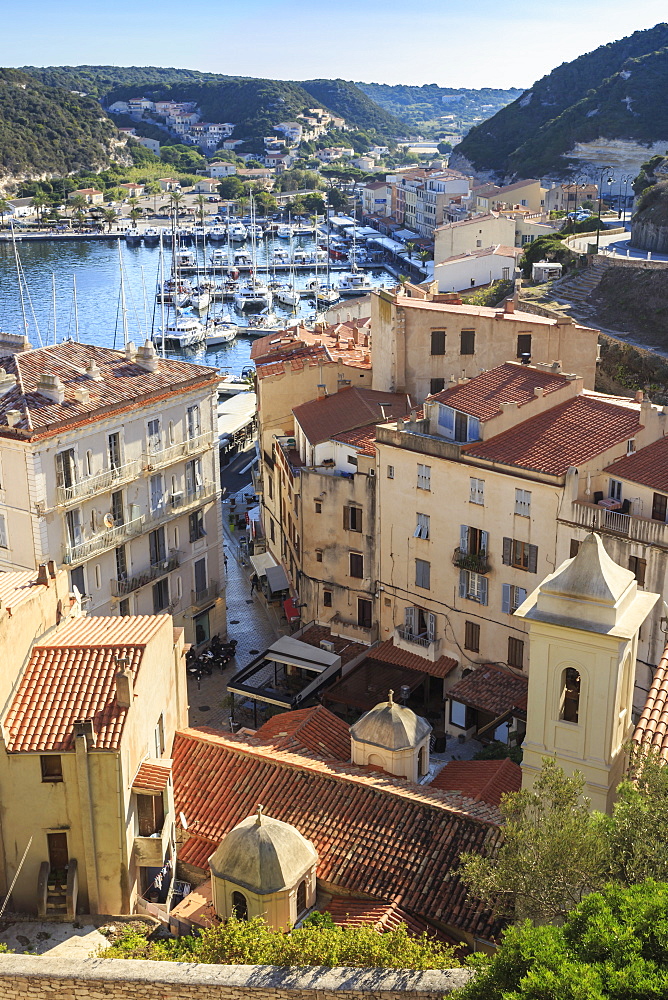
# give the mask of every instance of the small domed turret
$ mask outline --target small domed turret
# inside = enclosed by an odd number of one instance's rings
[[[427,720],[417,715],[410,708],[395,703],[391,689],[388,693],[388,701],[380,703],[366,713],[350,728],[353,763],[380,767],[389,773],[416,781],[428,771],[428,752],[431,727]]]

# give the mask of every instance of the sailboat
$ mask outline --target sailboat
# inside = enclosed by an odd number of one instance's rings
[[[294,262],[292,250],[292,233],[290,229],[290,250],[289,254],[290,266],[290,279],[289,283],[280,286],[275,293],[277,301],[281,304],[295,311],[301,299],[301,293],[295,288],[295,281]]]
[[[336,303],[339,299],[339,295],[338,290],[331,285],[329,281],[329,258],[327,254],[327,280],[323,282],[318,275],[318,257],[316,252],[315,261],[315,277],[306,283],[306,288],[310,295],[315,301],[316,307],[321,306],[327,307]],[[315,219],[315,227],[316,233],[318,228],[318,217],[316,214]]]
[[[183,314],[179,306],[179,291],[180,285],[179,262],[179,251],[176,245],[176,234],[174,231],[172,257],[172,276],[170,280],[174,283],[175,295],[173,320],[166,317],[163,310],[163,327],[154,337],[154,341],[160,344],[164,353],[165,345],[181,349],[197,346],[206,340],[206,327],[195,316]],[[164,301],[164,290],[166,282],[163,282],[163,303]],[[162,246],[161,248],[161,269],[162,267]],[[176,224],[174,219],[173,225],[174,229]]]
[[[266,282],[258,279],[257,274],[257,250],[254,226],[254,202],[251,196],[251,270],[249,278],[246,282],[239,286],[234,296],[234,303],[237,310],[242,311],[249,309],[269,310],[273,302],[273,295]]]
[[[362,295],[369,293],[373,287],[369,275],[357,266],[357,261],[358,255],[356,243],[356,235],[357,227],[355,226],[353,230],[353,245],[350,259],[352,264],[351,271],[340,276],[339,283],[339,292],[342,297],[348,297]]]

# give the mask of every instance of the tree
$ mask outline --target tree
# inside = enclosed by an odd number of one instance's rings
[[[78,226],[80,230],[82,229],[85,221],[85,212],[81,209],[77,209],[75,213],[75,218]]]
[[[108,228],[108,232],[112,232],[111,231],[112,226],[116,220],[116,213],[114,209],[108,208],[103,210],[103,217],[106,224]]]
[[[505,932],[500,948],[494,956],[475,956],[471,963],[477,970],[476,976],[457,995],[460,1000],[564,1000],[657,1000],[668,995],[668,884],[647,881],[632,887],[611,886],[587,897],[569,914],[563,926],[534,926],[528,921]]]
[[[5,215],[10,213],[10,206],[8,200],[0,196],[0,227],[4,227],[4,219]]]
[[[348,205],[348,197],[342,191],[337,188],[332,187],[329,191],[327,197],[328,206],[336,212],[347,209]]]
[[[266,191],[263,190],[256,193],[254,197],[255,203],[260,210],[261,214],[265,216],[269,213],[275,212],[277,208],[277,202],[275,198]]]
[[[324,215],[326,211],[325,203],[322,194],[311,193],[304,196],[303,201],[305,211],[322,215]]]
[[[195,203],[197,206],[197,211],[200,217],[200,222],[203,227],[204,223],[204,212],[206,201],[205,197],[200,193],[195,197]]]
[[[523,255],[520,259],[519,266],[525,278],[530,278],[533,264],[545,259],[562,263],[566,267],[575,260],[575,256],[563,242],[563,236],[554,235],[540,237],[525,246]]]
[[[409,261],[412,261],[413,254],[416,248],[416,244],[412,241],[406,241],[406,248],[408,252],[409,256]]]
[[[618,788],[618,799],[615,804],[612,817],[607,820],[613,866],[613,878],[627,884],[639,883],[648,877],[668,882],[668,858],[665,848],[668,837],[668,768],[654,749],[636,748],[631,755],[628,775]]]
[[[169,200],[170,208],[175,212],[176,219],[178,223],[179,205],[183,198],[183,193],[176,191],[169,191]]]
[[[87,202],[86,198],[82,195],[76,195],[71,198],[69,202],[71,210],[75,214],[81,213],[86,206],[87,208]]]
[[[230,176],[222,179],[217,189],[222,199],[227,200],[235,200],[243,196],[245,191],[244,185],[241,179],[235,175]]]
[[[38,224],[41,228],[42,215],[47,202],[46,197],[42,191],[37,191],[34,195],[31,201],[31,205],[36,211],[38,219]]]
[[[568,778],[553,760],[545,758],[539,775],[532,788],[504,796],[500,808],[504,821],[504,840],[495,857],[467,854],[462,857],[462,879],[473,895],[485,901],[498,912],[516,919],[528,918],[534,921],[550,921],[562,918],[587,894],[603,887],[610,873],[609,841],[603,816],[590,813],[588,800],[582,798],[584,779],[580,773]]]
[[[153,197],[153,206],[154,214],[157,214],[157,198],[161,193],[161,187],[158,181],[152,181],[145,185],[146,194]]]

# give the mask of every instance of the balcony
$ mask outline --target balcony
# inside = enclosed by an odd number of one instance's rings
[[[112,469],[102,471],[96,474],[77,481],[68,486],[57,486],[56,491],[56,506],[68,505],[103,492],[114,490],[138,477],[142,469],[142,462],[134,461]]]
[[[571,509],[571,517],[564,511],[559,519],[591,530],[595,530],[621,537],[627,538],[631,541],[668,548],[668,524],[663,522],[642,517],[635,514],[609,510],[596,504],[574,500]]]
[[[130,538],[142,533],[147,519],[143,515],[130,521],[94,535],[89,539],[83,540],[75,544],[66,544],[63,551],[63,562],[69,565],[86,560],[92,556],[98,554],[122,544]]]
[[[143,572],[133,576],[111,581],[111,590],[112,596],[122,598],[156,580],[180,566],[180,553],[171,550],[168,557],[153,564]]]
[[[369,626],[360,625],[357,621],[344,618],[337,613],[330,619],[329,624],[330,631],[333,636],[350,639],[363,644],[371,645],[377,641],[378,637],[378,627],[377,623]]]
[[[487,553],[483,551],[476,553],[468,553],[459,548],[454,549],[453,560],[453,564],[457,567],[481,574],[487,574],[490,570]]]
[[[212,431],[208,431],[178,443],[173,444],[166,447],[144,452],[142,459],[145,470],[149,472],[171,465],[178,461],[192,456],[198,453],[208,450],[213,446],[214,436]]]
[[[170,842],[170,838],[173,828],[174,817],[170,812],[165,819],[161,830],[149,836],[136,836],[134,839],[135,863],[140,866],[162,868]]]
[[[214,482],[206,482],[191,492],[185,491],[172,494],[156,509],[147,514],[145,519],[147,525],[155,525],[203,504],[214,500],[218,493],[218,488]]]
[[[423,657],[434,663],[439,657],[440,640],[427,634],[415,635],[403,627],[395,628],[394,635],[394,644],[399,648]]]
[[[197,590],[191,590],[191,596],[192,606],[196,607],[216,599],[219,593],[220,589],[218,581],[214,581],[212,580],[205,589]]]

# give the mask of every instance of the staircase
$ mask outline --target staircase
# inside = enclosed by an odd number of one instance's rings
[[[63,870],[55,870],[50,873],[47,886],[46,909],[46,917],[63,917],[67,916],[67,872]]]
[[[595,261],[592,265],[585,269],[574,278],[567,276],[553,283],[551,291],[551,296],[555,302],[574,307],[573,312],[586,315],[591,312],[591,296],[597,288],[607,268],[611,266],[611,262],[604,258]]]
[[[78,887],[78,867],[76,859],[70,858],[67,868],[52,869],[48,861],[42,862],[39,872],[37,890],[37,911],[39,919],[51,919],[55,920],[74,919],[77,911]]]

